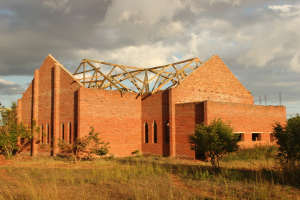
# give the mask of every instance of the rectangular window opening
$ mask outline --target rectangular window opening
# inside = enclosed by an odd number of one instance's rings
[[[275,138],[273,134],[271,132],[270,135],[270,142],[274,142],[275,140]]]
[[[244,141],[244,134],[242,133],[234,133],[234,134],[238,139],[238,141]]]
[[[261,133],[252,133],[252,141],[261,141]]]

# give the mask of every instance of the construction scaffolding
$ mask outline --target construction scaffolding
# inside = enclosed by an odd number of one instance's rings
[[[133,92],[139,95],[155,93],[160,90],[164,90],[178,85],[192,72],[199,67],[203,63],[197,58],[190,59],[165,65],[147,68],[143,68],[127,66],[100,61],[87,59],[83,59],[73,75],[79,81],[86,87],[91,88],[96,88],[114,90],[118,90],[121,92]]]

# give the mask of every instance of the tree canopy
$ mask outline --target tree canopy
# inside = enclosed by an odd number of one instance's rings
[[[279,145],[279,150],[278,157],[280,160],[282,164],[286,164],[291,167],[296,165],[299,164],[300,158],[300,116],[298,115],[289,119],[288,120],[286,125],[282,125],[278,123],[274,126],[273,133],[273,134],[277,140],[277,144]]]
[[[192,149],[196,151],[196,155],[206,155],[210,160],[211,164],[215,167],[219,167],[219,160],[226,154],[230,152],[236,151],[238,148],[237,141],[238,143],[238,137],[234,136],[232,128],[228,125],[226,125],[223,121],[219,119],[220,120],[214,120],[211,124],[207,125],[201,124],[196,126],[195,133],[190,137],[190,141],[192,145]]]

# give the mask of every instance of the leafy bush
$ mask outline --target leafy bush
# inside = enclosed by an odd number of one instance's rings
[[[190,143],[192,144],[192,148],[196,153],[196,155],[204,155],[208,157],[213,167],[219,168],[219,160],[226,154],[230,152],[236,151],[238,148],[237,141],[238,143],[238,138],[233,133],[232,128],[228,125],[224,124],[221,120],[214,120],[211,124],[207,125],[201,124],[196,127],[194,135],[190,136]]]
[[[73,157],[75,161],[83,159],[87,160],[91,160],[99,156],[103,156],[109,153],[109,143],[101,140],[98,133],[95,132],[93,127],[91,127],[91,129],[88,135],[81,138],[77,138],[73,144],[67,144],[64,140],[60,140],[58,144],[58,145],[60,149],[61,155],[66,156],[71,156]]]
[[[14,155],[22,151],[25,147],[31,143],[33,136],[36,132],[39,132],[39,128],[35,126],[35,122],[33,122],[31,126],[33,128],[27,127],[26,127],[22,124],[18,124],[17,121],[17,116],[16,105],[17,104],[13,103],[10,109],[5,109],[5,108],[1,106],[0,111],[1,116],[0,131],[0,153],[5,155],[5,157],[10,158]],[[20,140],[24,141],[22,143],[18,142]]]
[[[281,161],[282,165],[289,167],[294,167],[299,164],[300,158],[300,116],[298,115],[289,119],[288,120],[286,125],[284,125],[284,126],[278,123],[274,126],[272,135],[273,134],[277,140],[277,144],[279,145],[279,149],[278,158]]]
[[[275,146],[257,146],[253,148],[241,149],[239,151],[231,153],[225,156],[222,160],[222,161],[229,162],[237,160],[238,161],[260,160],[271,160],[276,156],[278,148]]]

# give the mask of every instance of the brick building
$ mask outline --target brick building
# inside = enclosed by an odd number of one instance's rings
[[[190,148],[189,135],[193,133],[196,123],[207,123],[219,118],[230,124],[236,133],[242,135],[239,144],[243,147],[248,147],[260,144],[272,144],[273,140],[270,133],[275,122],[285,123],[286,119],[286,111],[284,106],[270,106],[254,105],[253,96],[238,80],[218,56],[213,56],[194,70],[177,84],[167,89],[156,90],[150,94],[138,94],[134,92],[121,92],[117,90],[102,89],[89,87],[66,69],[50,55],[44,61],[40,68],[35,71],[33,80],[17,104],[19,122],[30,124],[34,120],[39,127],[41,134],[33,139],[32,148],[33,155],[37,154],[42,151],[53,155],[58,152],[57,143],[60,138],[72,144],[76,137],[81,137],[89,133],[90,127],[94,127],[96,132],[100,133],[101,138],[110,143],[110,153],[119,156],[129,156],[133,151],[138,150],[144,153],[172,156],[194,158],[195,154]]]

